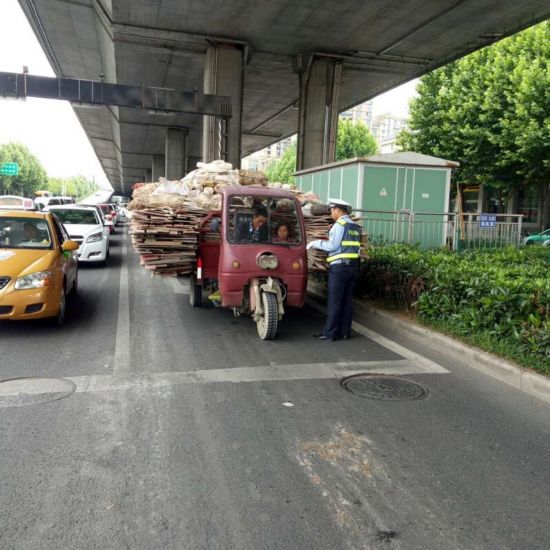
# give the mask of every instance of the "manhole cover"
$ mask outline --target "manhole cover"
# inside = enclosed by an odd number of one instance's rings
[[[45,403],[61,399],[73,393],[77,386],[70,380],[59,378],[17,378],[15,379],[5,380],[0,382],[0,407],[12,407],[25,406]]]
[[[353,394],[363,397],[374,399],[389,401],[416,400],[426,398],[429,392],[428,389],[421,385],[406,379],[394,376],[376,375],[365,375],[361,374],[344,378],[341,383],[342,387]]]

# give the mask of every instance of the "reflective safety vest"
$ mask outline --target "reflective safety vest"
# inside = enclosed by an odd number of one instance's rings
[[[341,218],[335,221],[344,227],[344,231],[341,242],[340,251],[336,251],[327,257],[327,262],[331,263],[336,260],[349,260],[354,262],[358,262],[360,258],[361,234],[361,227],[355,223],[346,221]]]

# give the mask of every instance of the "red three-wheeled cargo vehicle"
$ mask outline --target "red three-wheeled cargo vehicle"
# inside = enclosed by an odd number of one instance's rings
[[[303,307],[306,292],[308,271],[304,222],[300,205],[291,193],[277,189],[245,186],[233,186],[222,189],[222,209],[208,214],[201,223],[196,268],[191,278],[190,302],[193,307],[202,306],[204,293],[217,305],[233,309],[235,315],[250,314],[256,323],[259,337],[266,340],[275,338],[279,323],[288,307]]]

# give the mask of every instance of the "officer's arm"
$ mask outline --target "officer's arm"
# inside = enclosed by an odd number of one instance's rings
[[[311,247],[319,249],[325,251],[329,253],[334,251],[338,249],[341,245],[342,239],[344,232],[344,228],[340,223],[335,223],[331,229],[329,233],[329,240],[317,240],[310,243]]]

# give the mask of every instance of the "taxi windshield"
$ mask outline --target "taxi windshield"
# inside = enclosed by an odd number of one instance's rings
[[[27,249],[52,249],[52,240],[49,228],[47,222],[43,219],[38,218],[12,217],[4,215],[0,217],[0,248]]]
[[[295,203],[291,198],[281,197],[258,197],[243,195],[234,195],[229,198],[227,222],[227,237],[229,242],[242,244],[267,243],[281,245],[293,245],[302,243],[301,228],[298,219]]]
[[[49,209],[54,212],[63,224],[68,224],[97,225],[101,223],[96,216],[95,212],[91,210],[75,209]]]

